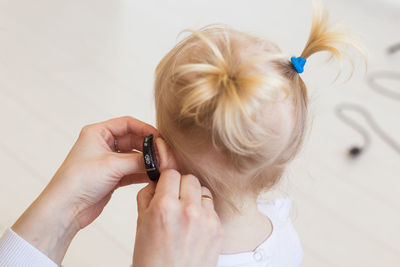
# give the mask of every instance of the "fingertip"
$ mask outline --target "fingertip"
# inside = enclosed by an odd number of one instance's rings
[[[158,154],[159,166],[159,167],[161,171],[167,169],[177,169],[177,166],[176,161],[171,149],[170,148],[167,144],[161,137],[157,137],[156,140],[156,146]]]
[[[196,187],[200,189],[201,187],[201,185],[199,179],[195,176],[191,174],[185,174],[187,175],[182,175],[182,180],[184,179],[188,181],[191,185]]]
[[[180,174],[177,170],[173,169],[166,169],[161,172],[160,180],[163,176],[164,180],[167,176],[169,178],[167,179],[175,178],[179,178],[179,180],[181,176]]]
[[[173,169],[167,169],[163,171],[162,170],[159,180],[158,179],[156,190],[156,194],[159,194],[160,196],[165,195],[169,195],[174,197],[179,198],[179,193],[181,178],[181,176],[179,172]]]

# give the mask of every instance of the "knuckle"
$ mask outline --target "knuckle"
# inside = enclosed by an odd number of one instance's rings
[[[81,130],[80,135],[83,136],[81,135],[86,135],[91,129],[92,125],[85,125]]]
[[[89,124],[84,126],[85,127],[82,127],[80,134],[81,136],[93,134],[95,131],[96,133],[96,129],[98,129],[98,124],[94,123],[93,124]]]
[[[160,197],[155,203],[155,208],[157,212],[164,212],[168,213],[172,210],[173,210],[175,206],[175,202],[174,199],[167,197]]]
[[[159,219],[161,223],[166,225],[167,224],[172,220],[177,217],[176,212],[176,204],[174,200],[174,199],[166,197],[165,197],[157,199],[153,204],[153,208],[152,210],[154,218],[159,218]]]
[[[184,206],[184,216],[186,220],[190,223],[192,223],[196,222],[200,219],[201,215],[201,212],[200,207],[197,206],[197,205],[190,203]]]

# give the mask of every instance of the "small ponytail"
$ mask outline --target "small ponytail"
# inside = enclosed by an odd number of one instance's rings
[[[306,44],[299,58],[293,58],[282,63],[280,67],[282,75],[286,76],[292,90],[291,91],[295,113],[294,120],[293,133],[284,153],[280,155],[282,162],[288,162],[293,159],[300,149],[306,134],[308,119],[308,91],[306,86],[300,75],[305,62],[310,56],[316,53],[325,51],[330,54],[329,60],[334,58],[338,60],[340,64],[338,76],[341,74],[343,59],[347,59],[350,63],[352,67],[349,77],[350,78],[354,70],[353,54],[348,53],[350,47],[359,53],[365,61],[365,51],[362,45],[351,35],[342,30],[337,25],[332,25],[329,21],[329,13],[323,6],[319,0],[313,0],[313,13],[311,30]],[[297,59],[304,59],[304,62],[300,62],[300,72],[297,65]]]
[[[314,0],[313,3],[313,10],[312,25],[309,37],[301,56],[302,58],[307,59],[312,55],[318,52],[325,51],[330,53],[331,55],[329,59],[336,58],[341,62],[344,56],[348,59],[354,68],[352,58],[343,47],[351,47],[361,53],[365,59],[365,54],[363,46],[353,37],[336,26],[329,23],[329,13],[322,5],[320,1]]]

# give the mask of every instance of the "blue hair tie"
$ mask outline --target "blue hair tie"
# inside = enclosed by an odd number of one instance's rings
[[[306,59],[301,57],[291,57],[291,61],[294,67],[299,74],[303,72],[304,70],[304,66],[306,62]]]

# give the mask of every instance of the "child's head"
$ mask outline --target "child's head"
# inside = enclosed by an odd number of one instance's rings
[[[240,199],[251,196],[255,197],[263,190],[271,188],[281,177],[286,165],[293,159],[299,150],[305,133],[307,117],[307,89],[288,56],[284,55],[274,43],[230,28],[213,26],[196,31],[177,45],[162,59],[156,70],[155,95],[157,118],[157,126],[160,133],[173,150],[181,170],[196,175],[202,183],[212,191],[215,199],[237,210]],[[330,28],[327,24],[327,13],[317,7],[314,12],[311,34],[301,57],[306,58],[319,51],[328,51],[335,57],[340,58],[339,46],[354,44],[349,37]]]

